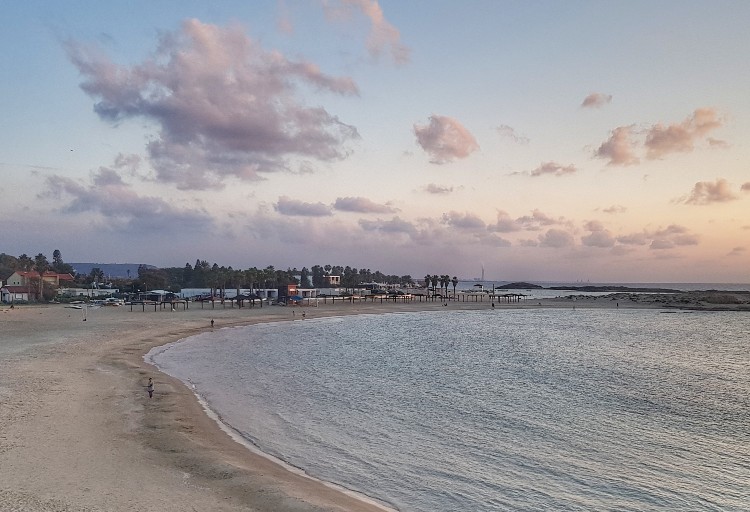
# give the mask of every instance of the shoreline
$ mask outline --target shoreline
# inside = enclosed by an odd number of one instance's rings
[[[444,311],[441,303],[401,304],[342,304],[326,306],[201,309],[182,311],[130,311],[124,308],[103,308],[90,312],[84,322],[80,312],[60,306],[21,306],[12,310],[0,309],[0,489],[0,503],[10,504],[11,509],[79,511],[98,510],[258,510],[383,512],[382,506],[366,502],[307,475],[299,475],[240,445],[209,416],[194,393],[185,383],[162,373],[143,359],[149,350],[210,330],[210,319],[215,319],[217,328],[277,321],[305,321],[288,310],[307,310],[309,317],[337,316],[405,311]],[[497,304],[497,309],[590,307],[720,309],[725,305],[680,304],[668,306],[652,297],[647,301],[614,296],[547,299],[525,303]],[[486,309],[492,306],[488,303],[447,303],[450,309]],[[149,400],[144,385],[150,375],[157,382],[153,400]],[[746,311],[747,304],[734,305],[735,310]]]

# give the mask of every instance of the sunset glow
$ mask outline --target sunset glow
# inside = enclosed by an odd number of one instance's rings
[[[36,1],[9,3],[4,9],[9,25],[2,31],[4,82],[0,192],[5,200],[0,251],[13,255],[62,252],[66,260],[181,266],[200,258],[236,268],[344,265],[418,277],[431,273],[476,277],[483,266],[488,280],[624,282],[750,282],[750,67],[747,63],[749,2],[588,2],[281,0],[265,2],[108,2],[86,5]]]

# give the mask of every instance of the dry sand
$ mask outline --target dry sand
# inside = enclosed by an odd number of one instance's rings
[[[59,305],[0,308],[0,511],[374,511],[383,509],[289,470],[239,445],[205,414],[194,395],[182,383],[159,372],[143,361],[143,355],[152,348],[210,329],[210,319],[215,319],[215,328],[266,321],[301,321],[302,309],[311,317],[392,311],[491,308],[487,299],[483,302],[384,304],[340,304],[302,308],[275,307],[235,308],[192,305],[186,312],[111,306],[89,311],[83,321],[83,312]],[[510,307],[665,307],[655,296],[619,294],[608,297],[547,300],[495,305],[500,309]],[[150,400],[145,387],[149,376],[154,378],[156,391]],[[733,309],[747,309],[747,305],[736,304]],[[680,307],[707,307],[690,303]]]

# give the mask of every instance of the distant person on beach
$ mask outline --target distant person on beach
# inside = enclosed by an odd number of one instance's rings
[[[149,377],[147,387],[147,391],[150,399],[151,397],[152,399],[154,388],[154,386],[152,378],[150,378]]]
[[[306,312],[302,312],[302,314],[303,320],[306,316]]]
[[[214,319],[211,319],[210,322],[211,327],[213,328],[214,326]]]
[[[495,304],[493,301],[492,303],[492,307],[494,310],[495,306]]]

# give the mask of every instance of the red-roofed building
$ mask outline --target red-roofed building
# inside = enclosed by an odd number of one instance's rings
[[[38,300],[39,284],[39,273],[35,271],[16,271],[7,279],[7,283],[2,289],[0,299],[2,302],[25,301],[31,301]],[[58,288],[62,282],[73,282],[74,278],[70,273],[62,274],[50,271],[46,271],[42,276],[43,282],[50,287]]]
[[[2,303],[25,302],[29,302],[29,287],[23,286],[3,286],[0,290],[0,300]],[[32,290],[35,297],[36,290]]]
[[[34,283],[38,283],[39,273],[35,271],[15,271],[7,280],[7,286],[27,286]],[[74,278],[70,273],[60,274],[50,271],[45,271],[42,278],[45,283],[55,287],[59,287],[61,281],[73,282]]]

